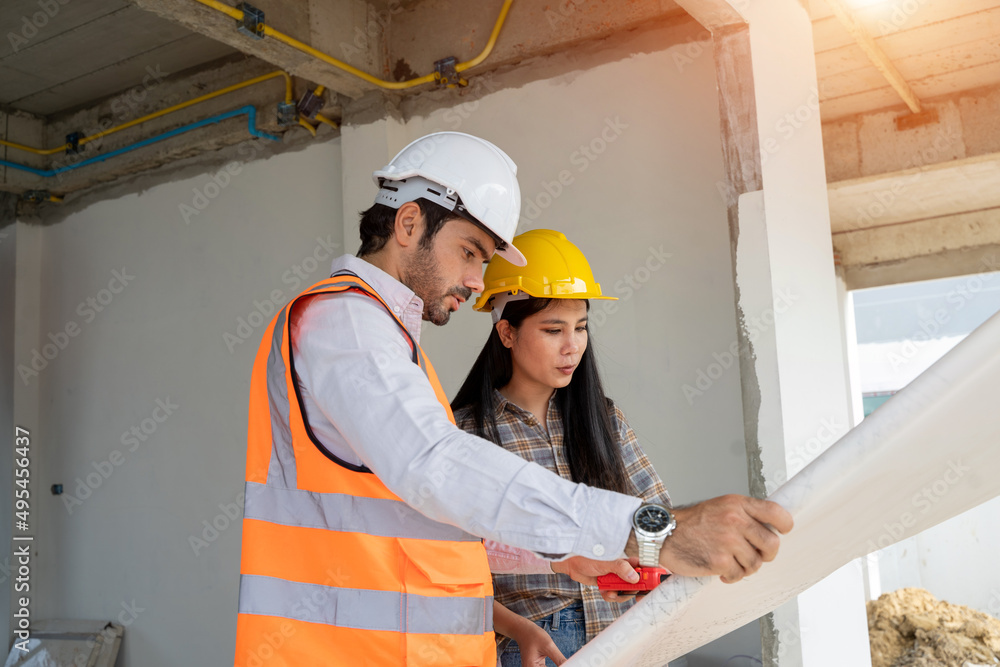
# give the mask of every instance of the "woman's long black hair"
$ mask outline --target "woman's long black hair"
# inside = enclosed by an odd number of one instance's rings
[[[604,393],[590,340],[570,383],[555,391],[555,402],[560,411],[564,429],[564,444],[573,482],[628,494],[636,493],[624,467],[621,450],[611,416],[612,404]],[[494,391],[508,384],[512,376],[513,367],[510,349],[504,346],[495,327],[451,405],[453,409],[470,408],[475,424],[475,434],[500,444],[496,420],[496,405]],[[554,299],[530,298],[507,303],[501,317],[518,329],[526,318],[547,308]]]

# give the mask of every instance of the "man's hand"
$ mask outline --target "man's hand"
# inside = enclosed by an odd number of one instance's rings
[[[675,510],[677,528],[664,542],[660,555],[660,564],[673,573],[685,576],[700,576],[719,575],[723,583],[733,583],[757,571],[763,563],[772,561],[777,554],[780,540],[770,527],[785,535],[793,526],[792,516],[776,503],[738,495],[727,495]]]
[[[609,561],[594,560],[579,556],[573,556],[562,561],[553,562],[549,565],[555,573],[565,574],[575,581],[585,585],[598,586],[597,577],[606,574],[615,574],[630,583],[638,582],[639,576],[635,569],[638,564],[638,559],[634,558]],[[619,596],[615,591],[601,591],[602,598],[609,603],[623,600],[632,597],[627,595]]]

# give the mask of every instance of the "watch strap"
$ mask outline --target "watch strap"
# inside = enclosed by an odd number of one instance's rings
[[[638,547],[639,564],[643,567],[653,567],[659,565],[659,556],[661,548],[665,538],[653,539],[641,536],[637,534],[636,536]]]

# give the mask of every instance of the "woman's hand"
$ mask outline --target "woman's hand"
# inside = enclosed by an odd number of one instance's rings
[[[517,643],[520,652],[522,667],[545,667],[546,656],[557,665],[563,664],[566,659],[561,653],[547,632],[531,621],[509,610],[498,602],[494,601],[494,628],[496,632],[512,639]]]
[[[545,667],[547,657],[556,665],[562,665],[566,660],[548,633],[540,627],[530,622],[523,626],[523,630],[519,627],[520,637],[513,637],[517,643],[520,651],[522,667]]]
[[[562,561],[552,562],[550,566],[553,572],[565,574],[575,581],[584,585],[597,586],[597,577],[606,574],[615,574],[629,583],[638,583],[639,576],[635,569],[638,564],[638,558],[618,559],[611,561],[600,561],[578,556],[573,556]],[[601,591],[602,598],[607,602],[624,602],[631,598],[632,594],[619,594],[614,591]]]

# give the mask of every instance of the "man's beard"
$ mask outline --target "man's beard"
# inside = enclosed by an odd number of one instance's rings
[[[447,288],[445,280],[440,277],[437,263],[434,257],[432,248],[419,247],[416,253],[407,264],[402,273],[402,282],[421,298],[424,304],[423,319],[441,327],[450,320],[451,311],[447,302],[450,296],[455,295],[467,300],[472,294],[471,288],[463,287]]]

